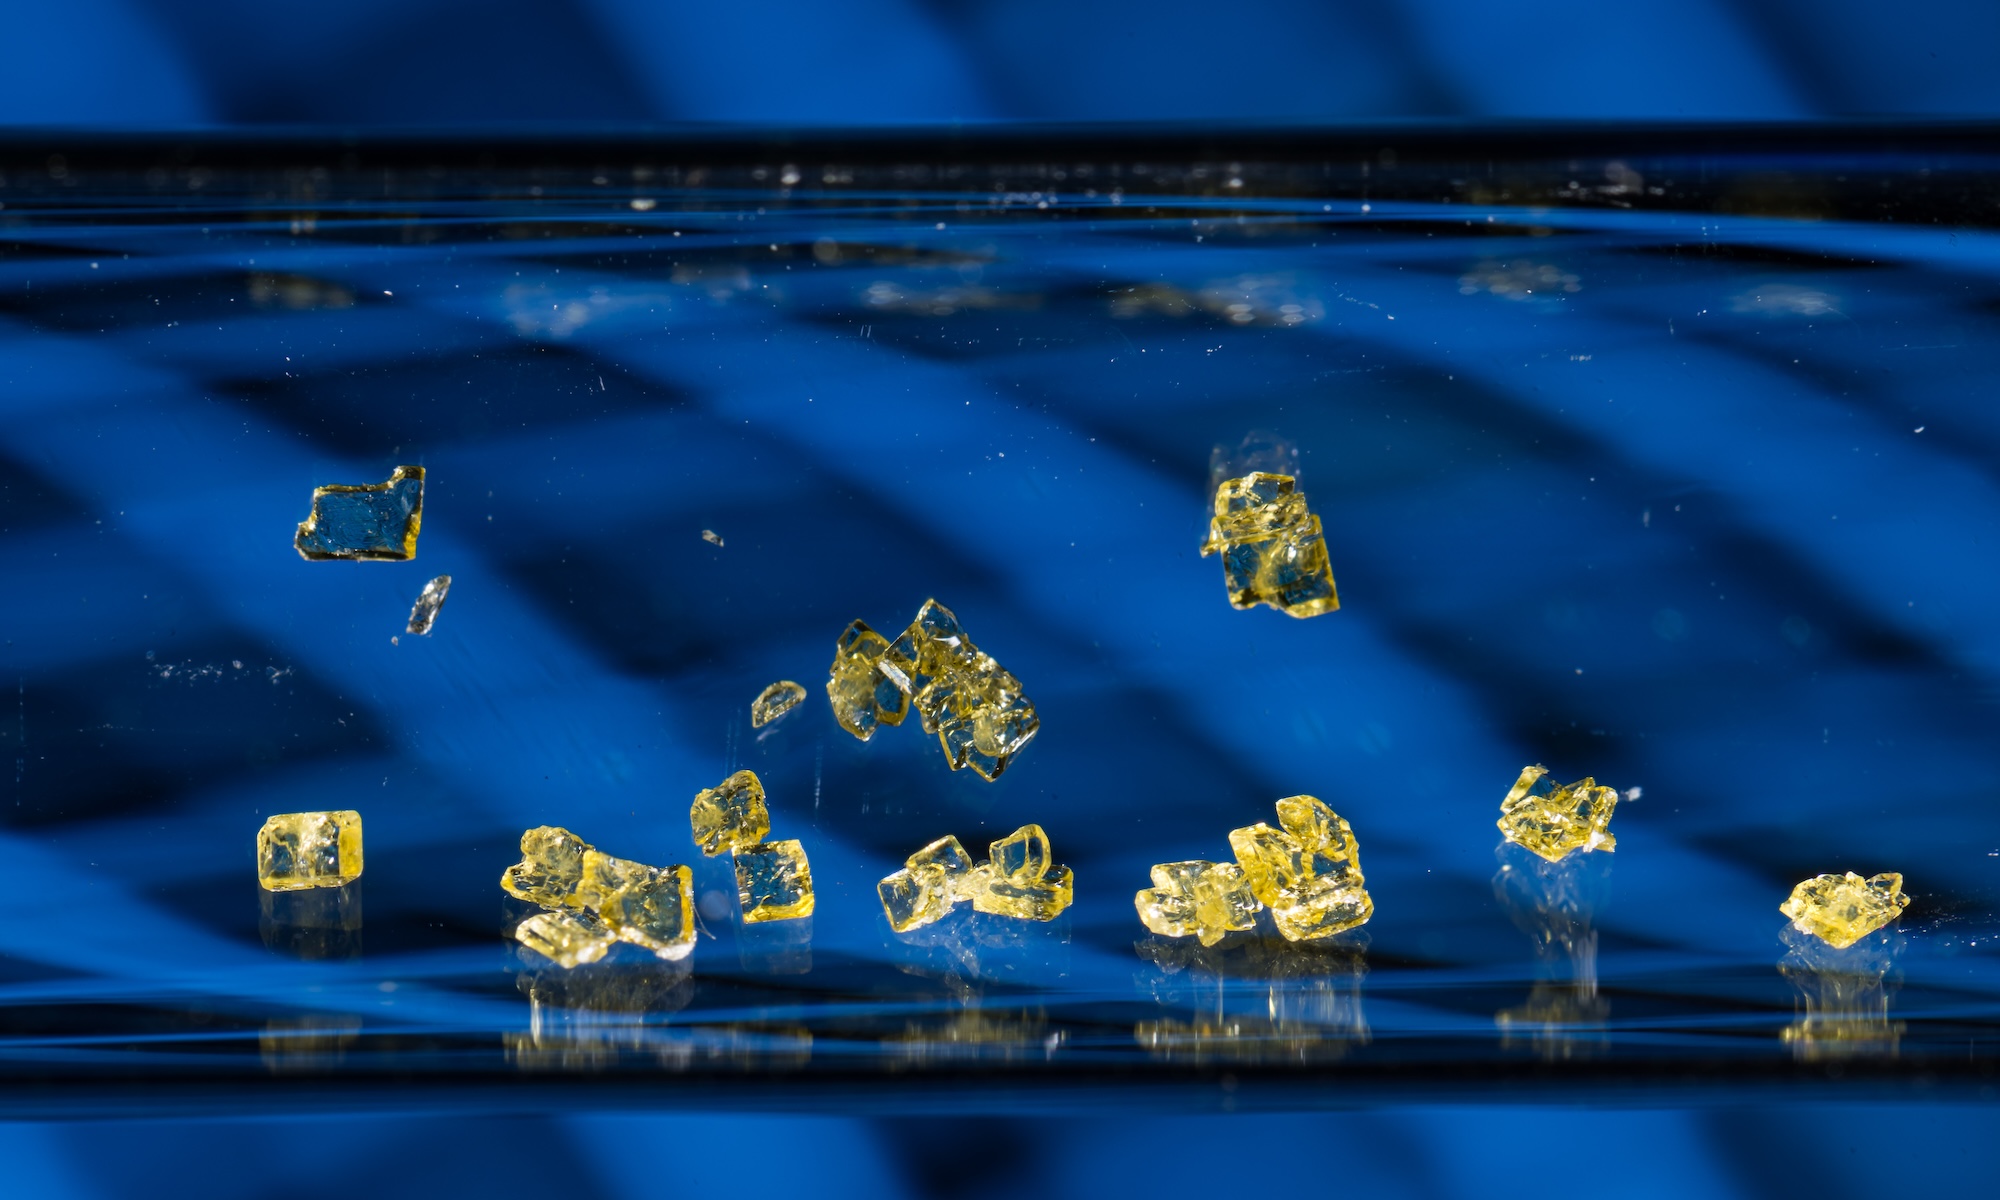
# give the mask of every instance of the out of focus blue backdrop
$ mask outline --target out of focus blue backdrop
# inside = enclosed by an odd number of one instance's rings
[[[827,125],[1026,120],[1325,120],[1436,117],[1719,119],[2000,115],[2000,5],[1990,0],[1932,0],[1912,6],[1861,0],[1261,0],[1222,5],[1186,0],[770,0],[345,0],[0,0],[0,124],[90,126],[703,121]]]

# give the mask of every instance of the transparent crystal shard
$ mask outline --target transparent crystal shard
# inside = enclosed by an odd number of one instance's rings
[[[1037,823],[1021,826],[1012,834],[989,844],[989,858],[999,876],[1020,881],[1033,881],[1043,877],[1052,865],[1051,849],[1046,832]]]
[[[1216,490],[1209,536],[1202,546],[1202,556],[1221,553],[1230,604],[1245,609],[1265,603],[1299,619],[1337,610],[1339,603],[1319,517],[1310,513],[1291,476],[1256,472],[1223,482]]]
[[[877,668],[890,643],[861,620],[854,620],[839,636],[826,690],[837,721],[845,731],[866,742],[880,725],[900,725],[908,711],[908,697]]]
[[[407,626],[407,632],[414,635],[426,636],[430,634],[436,618],[447,596],[452,581],[450,575],[441,575],[434,578],[423,588],[412,609]]]
[[[701,532],[702,539],[707,542],[720,548],[725,545],[724,540],[721,535],[712,530],[704,528]]]
[[[673,962],[691,953],[695,937],[691,870],[685,866],[662,868],[606,855],[590,848],[584,855],[577,895],[588,908],[595,910],[615,939],[648,948],[659,957]]]
[[[592,913],[544,912],[527,918],[517,926],[515,936],[521,944],[569,969],[602,959],[615,939],[604,923]]]
[[[694,799],[690,813],[693,838],[706,856],[713,856],[760,842],[770,830],[770,823],[764,790],[756,773],[740,769],[715,787],[701,790]]]
[[[786,715],[805,700],[807,693],[803,686],[791,680],[780,680],[769,685],[754,699],[751,709],[752,728],[760,728]]]
[[[344,810],[273,815],[265,821],[257,836],[257,872],[260,886],[269,891],[286,891],[313,888],[342,887],[361,875],[363,867],[362,830],[359,812]]]
[[[1069,907],[1073,899],[1073,874],[1067,866],[1052,866],[1038,879],[1010,879],[998,873],[990,863],[982,863],[970,874],[967,889],[973,907],[977,912],[1038,921],[1050,921]]]
[[[751,923],[798,918],[812,915],[815,902],[809,864],[801,843],[795,839],[740,846],[733,853],[734,869],[744,921]]]
[[[1196,860],[1155,865],[1150,871],[1154,887],[1137,892],[1134,903],[1142,923],[1153,933],[1172,937],[1197,936],[1204,946],[1215,946],[1228,932],[1254,929],[1256,912],[1262,908],[1238,864]]]
[[[414,557],[420,528],[425,472],[421,466],[398,466],[385,483],[365,485],[329,485],[314,489],[310,514],[297,528],[294,546],[306,560],[350,559],[404,562]]]
[[[1573,851],[1615,850],[1615,838],[1607,831],[1619,798],[1616,789],[1598,786],[1590,776],[1566,786],[1555,786],[1547,779],[1547,768],[1538,765],[1525,767],[1501,804],[1501,816],[1496,824],[1505,837],[1553,863]]]
[[[893,932],[902,933],[933,923],[949,913],[954,901],[952,881],[941,867],[932,863],[901,868],[878,882],[877,891]]]
[[[554,908],[579,908],[584,902],[577,892],[583,876],[584,857],[593,848],[565,828],[542,825],[525,831],[520,840],[522,861],[507,868],[500,881],[504,890],[518,899]]]
[[[1799,883],[1779,909],[1800,933],[1816,936],[1838,949],[1844,949],[1898,917],[1910,901],[1902,892],[1903,877],[1898,873],[1884,873],[1865,879],[1850,871],[1843,875],[1823,874]]]
[[[1248,887],[1256,899],[1270,909],[1280,934],[1293,941],[1328,937],[1363,924],[1372,916],[1373,907],[1358,860],[1358,844],[1348,824],[1313,796],[1293,796],[1277,802],[1280,829],[1262,823],[1230,832],[1229,841]]]

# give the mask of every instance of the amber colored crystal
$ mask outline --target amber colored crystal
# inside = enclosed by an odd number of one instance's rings
[[[682,864],[663,869],[606,855],[591,848],[584,855],[577,895],[588,908],[595,910],[617,940],[639,945],[670,961],[686,957],[693,949],[695,933],[691,870]]]
[[[770,819],[761,782],[754,772],[740,769],[715,787],[701,790],[695,797],[690,812],[692,836],[705,855],[712,856],[760,842],[770,830]]]
[[[809,863],[801,843],[795,839],[737,847],[733,852],[734,869],[744,922],[752,923],[805,917],[813,913],[815,901]]]
[[[385,483],[364,485],[329,485],[314,489],[309,517],[296,528],[295,549],[309,561],[337,559],[404,561],[414,557],[421,524],[425,472],[422,466],[398,466]]]
[[[264,822],[257,835],[256,861],[259,886],[271,892],[342,886],[361,876],[363,868],[362,828],[359,812],[344,810],[273,815]]]
[[[936,922],[947,914],[958,901],[970,897],[961,894],[961,887],[975,865],[956,837],[948,835],[930,843],[907,857],[904,867],[879,881],[877,891],[892,929],[899,934]]]
[[[1339,602],[1319,517],[1310,513],[1292,475],[1256,473],[1225,481],[1216,490],[1209,536],[1202,546],[1201,555],[1221,554],[1230,604],[1243,610],[1264,603],[1300,619],[1339,609]]]
[[[931,598],[923,605],[914,621],[876,660],[878,670],[917,710],[924,730],[937,736],[953,770],[969,767],[989,782],[1003,773],[1013,758],[1039,731],[1039,718],[1018,679],[973,644],[950,610]]]
[[[805,688],[794,681],[781,680],[768,685],[753,701],[751,712],[753,728],[760,728],[784,716],[805,700],[807,694]]]
[[[520,943],[569,969],[602,959],[615,939],[604,923],[591,913],[545,912],[528,917],[517,926],[515,936]]]
[[[524,832],[520,840],[522,861],[508,868],[501,878],[501,887],[518,899],[555,908],[579,908],[584,903],[576,894],[582,877],[584,857],[593,848],[565,828],[550,826],[540,826]]]
[[[1135,894],[1135,906],[1142,923],[1152,932],[1169,937],[1196,936],[1204,946],[1215,946],[1228,932],[1254,929],[1256,912],[1263,906],[1251,890],[1242,869],[1235,863],[1222,864],[1198,860],[1154,865],[1150,871],[1154,886]]]
[[[1846,948],[1897,918],[1910,901],[1902,892],[1903,875],[1886,872],[1866,879],[1850,871],[1843,875],[1823,874],[1799,883],[1779,909],[1800,933],[1817,936],[1836,948]]]
[[[1537,765],[1526,767],[1503,800],[1497,825],[1505,837],[1553,863],[1573,851],[1614,851],[1616,843],[1608,828],[1619,798],[1615,789],[1598,785],[1590,776],[1566,786],[1554,786],[1547,778],[1547,768]]]
[[[864,741],[871,739],[879,725],[899,726],[908,712],[908,697],[884,675],[878,666],[889,647],[888,640],[858,619],[844,629],[836,642],[836,653],[829,671],[827,693],[837,721],[845,731]]]
[[[1277,808],[1281,829],[1261,824],[1232,830],[1228,839],[1250,890],[1270,910],[1280,934],[1293,941],[1327,937],[1367,922],[1374,910],[1358,860],[1358,844],[1349,825],[1313,796],[1294,796],[1278,802]]]

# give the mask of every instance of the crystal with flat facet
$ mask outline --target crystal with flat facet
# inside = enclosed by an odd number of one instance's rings
[[[265,820],[257,836],[257,870],[259,885],[270,892],[343,886],[361,875],[363,867],[361,818],[355,810],[277,814]]]
[[[682,864],[662,869],[589,850],[584,854],[577,894],[587,908],[595,910],[615,939],[644,947],[669,962],[686,957],[693,949],[695,934],[691,870]]]
[[[1249,888],[1256,899],[1269,908],[1280,934],[1293,941],[1327,937],[1363,924],[1372,916],[1373,908],[1358,861],[1358,844],[1349,825],[1313,796],[1293,796],[1277,802],[1280,829],[1261,824],[1232,830],[1228,839]]]
[[[808,860],[801,843],[795,839],[737,847],[733,853],[734,870],[744,921],[752,923],[805,917],[813,913],[815,900]]]
[[[1069,906],[1073,898],[1073,877],[1069,867],[1053,864],[1047,834],[1037,825],[1029,824],[990,844],[988,860],[978,864],[963,876],[955,889],[979,912],[1040,921],[1052,920]]]
[[[858,619],[843,630],[836,643],[836,654],[828,674],[827,693],[837,721],[845,731],[866,742],[881,725],[899,726],[908,712],[908,697],[877,668],[889,646],[888,640]]]
[[[1537,765],[1524,768],[1501,804],[1501,816],[1496,825],[1507,838],[1553,863],[1573,851],[1615,851],[1616,841],[1608,830],[1619,796],[1614,788],[1598,786],[1590,776],[1566,786],[1552,785],[1545,767]]]
[[[751,711],[752,728],[760,728],[786,715],[805,700],[807,693],[803,686],[791,680],[780,680],[769,685],[754,699]]]
[[[413,606],[407,625],[407,633],[427,637],[431,632],[436,618],[447,596],[452,580],[450,575],[439,575],[425,585]]]
[[[583,902],[576,892],[582,879],[584,856],[593,848],[565,828],[550,826],[540,826],[524,832],[520,840],[522,861],[506,869],[501,879],[502,888],[518,899],[555,908],[580,908]]]
[[[521,944],[569,969],[601,959],[609,949],[615,939],[602,920],[587,912],[542,912],[527,918],[517,926],[515,936]]]
[[[893,932],[903,933],[932,923],[947,915],[953,906],[953,890],[951,881],[940,867],[928,863],[914,867],[905,866],[878,882],[877,891]]]
[[[421,523],[425,470],[420,466],[398,466],[385,483],[364,485],[329,485],[314,489],[309,517],[296,528],[295,549],[309,561],[340,559],[399,561],[413,559]]]
[[[1247,931],[1255,927],[1255,915],[1262,907],[1238,864],[1197,860],[1156,865],[1150,870],[1154,887],[1136,892],[1135,905],[1142,924],[1156,934],[1173,937],[1196,936],[1204,946],[1215,946],[1228,932]]]
[[[986,780],[996,779],[1039,730],[1039,719],[1032,703],[1024,695],[1019,680],[971,642],[952,612],[933,599],[925,603],[910,626],[877,660],[878,671],[917,709],[924,730],[937,736],[953,770],[969,767]]]
[[[1884,873],[1866,879],[1850,871],[1843,875],[1823,874],[1799,883],[1779,909],[1799,932],[1819,937],[1836,948],[1845,948],[1897,918],[1910,901],[1902,892],[1903,877],[1898,873]]]
[[[770,830],[770,819],[761,782],[754,772],[740,769],[715,787],[701,790],[694,799],[690,812],[693,837],[705,855],[712,856],[760,842]]]
[[[1255,473],[1223,482],[1216,490],[1209,536],[1201,548],[1202,556],[1221,553],[1228,596],[1233,607],[1245,609],[1264,603],[1301,619],[1338,609],[1339,603],[1319,517],[1310,513],[1292,475]]]

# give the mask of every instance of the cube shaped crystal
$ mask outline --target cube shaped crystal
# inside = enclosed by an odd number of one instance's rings
[[[663,869],[624,859],[614,858],[592,849],[585,852],[577,895],[602,918],[606,928],[616,939],[644,947],[669,962],[686,957],[694,947],[695,931],[691,870],[685,866],[673,866]]]
[[[357,811],[344,810],[273,815],[265,821],[257,836],[257,869],[259,885],[270,892],[343,886],[362,874],[363,864],[361,820]]]
[[[734,869],[744,921],[750,923],[806,917],[813,912],[815,901],[808,860],[801,843],[795,839],[737,847],[733,853]]]
[[[712,856],[760,842],[770,830],[770,823],[764,790],[756,773],[740,769],[715,787],[701,790],[695,797],[690,812],[692,836],[705,855]]]

